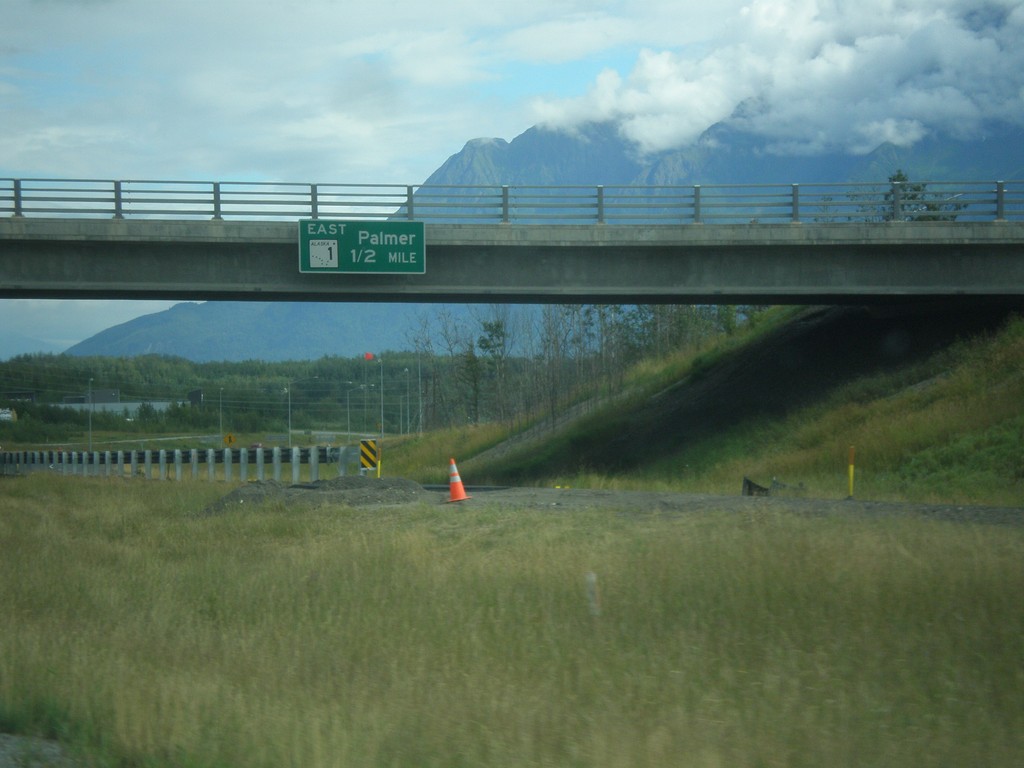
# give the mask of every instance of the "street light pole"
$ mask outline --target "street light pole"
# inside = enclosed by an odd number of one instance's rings
[[[88,449],[91,454],[93,448],[92,425],[92,416],[94,408],[93,401],[92,386],[94,378],[89,378],[88,395],[89,404],[88,421]]]
[[[351,427],[350,404],[350,395],[352,391],[364,390],[365,384],[348,389],[346,392],[346,421],[347,429],[346,427],[347,436],[351,437]],[[350,384],[354,382],[346,382]]]
[[[292,440],[292,422],[291,399],[291,390],[294,384],[304,381],[309,381],[319,379],[318,375],[312,377],[296,380],[289,382],[285,390],[288,396],[288,445],[290,449],[293,445]]]

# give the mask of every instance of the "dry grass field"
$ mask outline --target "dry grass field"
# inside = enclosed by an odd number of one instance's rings
[[[225,485],[37,477],[2,480],[0,508],[0,730],[56,738],[84,766],[579,766],[659,766],[1016,766],[1024,764],[1024,529],[1015,516],[923,515],[920,509],[852,506],[816,510],[814,501],[746,500],[650,495],[627,508],[605,494],[547,490],[443,504],[439,493],[354,503],[324,498],[306,504],[280,495],[223,505]]]

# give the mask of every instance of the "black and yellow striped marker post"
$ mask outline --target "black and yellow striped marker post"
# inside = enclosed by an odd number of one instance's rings
[[[374,439],[364,439],[360,441],[360,459],[361,467],[368,470],[376,469],[378,477],[380,476],[380,455],[378,441]]]

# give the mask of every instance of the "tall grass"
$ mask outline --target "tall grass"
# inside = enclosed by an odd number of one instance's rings
[[[447,483],[450,459],[475,455],[499,443],[510,435],[508,428],[500,424],[490,423],[435,430],[421,435],[385,436],[382,452],[382,472],[389,476],[409,477],[425,483]]]
[[[689,476],[679,472],[683,489],[726,490],[737,487],[736,479],[746,474],[767,480],[775,476],[792,484],[803,483],[810,494],[833,497],[846,495],[849,446],[855,446],[855,488],[863,498],[1016,506],[1024,505],[1024,418],[1019,407],[1024,398],[1024,320],[1015,319],[997,334],[958,344],[915,368],[866,377],[842,388],[827,401],[778,421],[743,425],[673,459],[681,465],[695,465]],[[665,473],[665,464],[652,470]]]
[[[620,477],[584,473],[574,476],[543,476],[543,469],[554,457],[606,442],[618,425],[628,423],[630,398],[587,415],[567,429],[552,433],[497,458],[466,463],[465,474],[531,477],[533,483],[737,494],[746,475],[766,484],[775,479],[815,497],[842,498],[848,494],[848,448],[855,447],[855,492],[864,499],[1012,506],[1024,506],[1024,419],[1019,408],[1024,399],[1024,319],[1013,319],[999,333],[962,342],[916,365],[860,378],[836,390],[828,399],[779,418],[758,417],[697,441],[682,443],[680,448]],[[647,383],[631,396],[640,400],[682,377],[679,358],[664,360],[660,377],[649,362],[635,379]],[[707,356],[690,362],[696,369],[712,364]]]
[[[209,517],[198,514],[218,491],[208,483],[148,483],[33,477],[0,485],[0,725],[65,737],[100,765],[143,766],[867,766],[1024,765],[1024,671],[1020,664],[1024,626],[1024,531],[913,520],[869,520],[782,514],[620,515],[612,511],[488,510],[468,504],[365,511],[343,507],[297,512],[277,505]],[[586,573],[598,575],[600,612],[587,597]]]

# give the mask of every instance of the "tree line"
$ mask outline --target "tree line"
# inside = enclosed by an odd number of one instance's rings
[[[143,433],[161,431],[282,433],[289,429],[362,433],[408,433],[467,424],[501,422],[513,426],[527,420],[554,419],[572,404],[620,390],[629,367],[645,359],[699,346],[716,335],[727,334],[759,312],[763,307],[664,305],[551,305],[535,306],[490,305],[469,317],[441,309],[408,333],[409,349],[356,357],[326,356],[318,359],[281,362],[258,361],[197,363],[172,356],[94,357],[42,354],[20,355],[0,364],[0,405],[15,408],[19,420],[0,424],[0,435],[19,442],[61,440],[70,431],[83,429],[90,418],[93,429]],[[143,403],[134,413],[67,408],[64,401],[88,399],[89,392],[118,390],[122,402]]]

